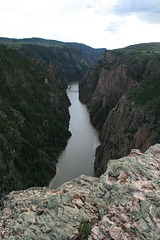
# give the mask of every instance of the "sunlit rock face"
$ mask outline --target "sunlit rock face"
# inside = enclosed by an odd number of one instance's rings
[[[107,171],[99,178],[82,176],[70,182],[65,183],[58,190],[50,190],[47,188],[32,188],[22,191],[12,192],[1,200],[0,229],[0,235],[2,239],[71,239],[79,239],[82,235],[82,231],[79,230],[80,223],[85,219],[91,230],[85,237],[85,239],[93,240],[112,239],[118,240],[125,239],[151,239],[158,240],[160,235],[160,145],[156,144],[148,149],[144,154],[137,150],[132,150],[129,155],[120,159],[109,161]]]

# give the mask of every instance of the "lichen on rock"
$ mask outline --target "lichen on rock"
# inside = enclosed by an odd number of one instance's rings
[[[160,151],[160,145],[156,144],[143,153],[137,150],[132,150],[128,156],[115,160],[110,160],[106,172],[99,178],[83,176],[66,183],[56,190],[51,190],[48,188],[32,188],[21,191],[13,191],[1,200],[0,229],[0,235],[1,239],[60,239],[80,239],[80,225],[83,218],[90,225],[91,233],[84,239],[95,240],[110,239],[119,240],[138,239],[158,240],[160,237]]]

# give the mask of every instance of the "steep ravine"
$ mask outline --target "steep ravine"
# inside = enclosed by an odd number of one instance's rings
[[[159,95],[160,85],[160,73],[159,69],[160,57],[158,53],[145,53],[131,52],[129,53],[117,51],[106,51],[84,79],[80,85],[80,101],[87,103],[90,114],[91,121],[96,128],[100,129],[100,139],[102,144],[99,146],[96,152],[95,168],[97,176],[100,176],[106,170],[108,161],[128,154],[132,148],[138,148],[143,152],[151,145],[157,142],[160,142],[160,134],[159,130],[160,124]]]

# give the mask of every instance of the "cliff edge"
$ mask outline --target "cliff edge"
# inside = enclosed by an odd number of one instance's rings
[[[132,150],[130,155],[117,160],[109,161],[107,171],[99,178],[82,176],[70,182],[66,183],[56,190],[51,190],[47,188],[32,188],[21,191],[13,191],[1,200],[0,229],[0,239],[54,239],[59,240],[66,239],[86,239],[93,240],[112,239],[117,240],[138,239],[158,240],[160,236],[160,144],[156,144],[148,149],[144,154],[137,150]]]

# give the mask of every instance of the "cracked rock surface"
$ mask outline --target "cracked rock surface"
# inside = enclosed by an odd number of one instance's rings
[[[81,220],[84,219],[90,224],[91,228],[90,235],[83,239],[96,240],[130,240],[134,239],[139,240],[147,239],[160,240],[160,145],[156,144],[148,149],[144,154],[138,150],[134,150],[127,156],[120,159],[109,161],[107,170],[100,178],[88,177],[83,175],[76,179],[66,183],[56,190],[51,190],[48,188],[32,188],[21,191],[14,191],[7,195],[1,200],[0,212],[0,239],[27,239],[31,240],[42,239],[46,240],[55,239],[73,239],[78,239],[79,234],[78,229]]]

